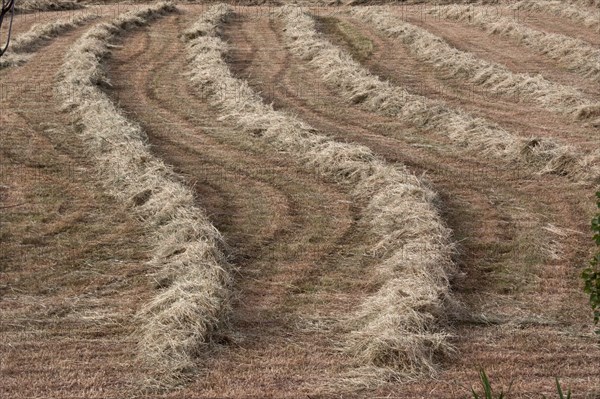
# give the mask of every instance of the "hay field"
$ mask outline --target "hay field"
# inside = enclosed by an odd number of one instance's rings
[[[20,2],[11,47],[0,63],[0,397],[13,398],[316,398],[467,398],[483,367],[497,389],[509,389],[511,398],[555,397],[555,376],[579,398],[600,398],[600,348],[580,274],[594,250],[589,224],[595,210],[594,196],[600,185],[599,7],[596,1],[530,0],[468,4],[357,1],[317,2],[106,2],[45,0]]]

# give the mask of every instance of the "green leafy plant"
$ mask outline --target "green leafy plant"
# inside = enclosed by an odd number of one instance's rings
[[[487,375],[482,368],[479,372],[480,379],[483,389],[483,396],[481,396],[476,392],[474,388],[470,388],[474,399],[505,399],[506,397],[504,392],[502,390],[499,394],[495,395],[491,386],[491,384]],[[557,391],[560,399],[571,399],[572,394],[569,388],[566,394],[564,393],[558,378],[555,379]],[[544,399],[547,399],[546,395],[541,397]],[[509,389],[509,392],[512,385],[512,382]]]
[[[558,379],[557,377],[555,380],[556,381],[557,391],[559,395],[559,399],[571,399],[571,391],[572,390],[568,389],[566,396],[564,394],[562,390],[562,388]]]
[[[502,391],[495,397],[492,389],[491,384],[487,375],[482,368],[479,372],[480,379],[484,390],[484,396],[480,396],[475,390],[474,388],[471,388],[472,394],[474,399],[478,399],[482,398],[487,399],[504,399],[506,395]]]
[[[594,237],[593,238],[599,248],[590,263],[590,266],[585,269],[582,273],[582,277],[584,281],[584,291],[590,295],[590,303],[592,308],[594,319],[594,324],[598,325],[600,318],[600,190],[596,194],[599,212],[592,221],[592,229],[594,233]],[[600,335],[600,328],[595,331]]]

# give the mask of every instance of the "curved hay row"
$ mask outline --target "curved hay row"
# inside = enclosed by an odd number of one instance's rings
[[[27,53],[34,51],[40,46],[51,39],[85,24],[90,21],[100,17],[95,14],[86,14],[70,18],[60,20],[45,24],[37,24],[32,26],[30,30],[16,37],[11,41],[9,51],[0,60],[0,69],[7,67],[20,65],[27,61],[30,57]]]
[[[432,8],[429,13],[438,17],[465,22],[478,27],[489,33],[511,38],[543,55],[560,62],[570,69],[580,72],[600,84],[600,51],[586,42],[581,40],[560,34],[544,32],[527,27],[510,18],[496,15],[491,15],[487,9],[468,5],[454,5]]]
[[[581,154],[574,148],[545,139],[530,139],[517,136],[482,118],[474,117],[461,111],[451,109],[443,104],[418,95],[414,95],[371,74],[348,54],[326,40],[317,32],[314,20],[300,9],[294,8],[286,8],[284,14],[286,25],[285,34],[292,52],[299,57],[309,61],[327,83],[336,88],[345,98],[354,103],[361,103],[363,107],[378,113],[397,116],[413,124],[436,130],[445,134],[456,144],[457,148],[463,148],[508,162],[518,162],[534,167],[541,173],[566,174],[575,181],[600,180],[600,150],[587,154]]]
[[[160,3],[118,17],[107,24],[99,24],[80,38],[68,52],[60,72],[60,83],[58,90],[66,108],[74,115],[92,155],[96,158],[107,187],[112,194],[130,205],[135,213],[147,226],[153,237],[152,266],[158,271],[154,277],[160,291],[139,313],[139,355],[157,375],[149,382],[168,386],[177,383],[183,372],[192,369],[195,363],[194,358],[220,322],[227,311],[230,279],[226,261],[221,250],[222,238],[201,210],[194,205],[194,195],[178,178],[170,168],[151,154],[146,137],[141,128],[127,120],[98,86],[107,80],[100,61],[110,52],[110,42],[120,34],[176,9],[171,3]]]
[[[83,8],[86,6],[75,0],[17,0],[15,4],[15,12],[20,13],[29,13],[47,11],[74,10]]]
[[[30,56],[25,54],[5,53],[0,59],[0,70],[6,68],[22,65],[29,60]]]
[[[413,374],[432,371],[434,355],[447,349],[446,334],[440,330],[440,320],[444,318],[445,304],[449,297],[449,276],[454,270],[451,255],[450,232],[443,224],[434,205],[435,193],[403,167],[392,167],[377,157],[365,146],[340,143],[317,133],[313,128],[294,117],[274,109],[263,101],[245,82],[233,76],[224,60],[228,45],[218,37],[217,29],[231,12],[231,8],[222,4],[212,7],[184,36],[190,56],[191,80],[203,95],[220,110],[224,118],[234,121],[244,133],[257,136],[280,151],[284,151],[310,169],[349,187],[354,197],[368,202],[362,218],[378,241],[374,251],[382,257],[378,271],[382,287],[367,300],[360,309],[349,321],[348,349],[357,359],[360,366],[374,366],[402,374]]]
[[[391,37],[400,39],[418,59],[431,65],[437,70],[451,77],[462,79],[489,92],[507,97],[511,99],[523,98],[536,103],[550,111],[570,115],[578,119],[584,119],[600,116],[600,102],[591,100],[575,88],[558,84],[547,80],[540,75],[534,76],[522,73],[514,73],[502,65],[480,59],[467,52],[461,51],[451,46],[447,42],[424,29],[406,22],[392,14],[388,7],[367,7],[353,8],[350,13],[365,22],[373,24],[377,29]]]
[[[533,11],[552,14],[559,17],[569,19],[575,22],[581,23],[588,27],[595,27],[600,29],[600,13],[598,12],[593,13],[589,11],[560,1],[552,0],[548,1],[544,0],[523,0],[511,5],[511,8],[516,11],[524,10],[527,11]]]
[[[567,2],[573,4],[583,6],[595,7],[599,7],[600,9],[600,0],[567,0]]]

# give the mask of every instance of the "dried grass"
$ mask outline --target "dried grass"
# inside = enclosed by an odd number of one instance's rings
[[[600,102],[591,100],[575,88],[558,84],[547,80],[541,75],[531,75],[523,73],[514,73],[502,65],[477,58],[471,54],[454,48],[442,39],[424,29],[411,24],[392,14],[390,9],[386,7],[361,7],[350,10],[351,14],[365,22],[373,24],[376,28],[390,37],[400,39],[405,46],[420,60],[431,65],[449,78],[460,79],[476,87],[480,87],[488,92],[514,100],[525,100],[533,102],[553,112],[569,115],[577,119],[584,119],[600,115]]]
[[[567,2],[576,5],[593,7],[600,7],[600,0],[567,0]]]
[[[581,23],[587,27],[595,27],[600,30],[600,13],[587,10],[571,5],[561,1],[552,0],[548,1],[544,0],[523,0],[511,5],[511,8],[516,11],[533,11],[552,14],[559,17],[569,19],[575,22]]]
[[[45,24],[36,24],[28,31],[14,38],[10,44],[9,51],[0,60],[0,69],[21,65],[29,59],[30,55],[22,53],[29,53],[34,51],[40,46],[51,39],[85,24],[90,21],[100,17],[95,14],[86,14],[71,18],[60,20]]]
[[[97,19],[99,16],[95,14],[83,14],[73,17],[59,20],[44,24],[37,24],[31,27],[29,31],[18,36],[11,42],[11,50],[14,52],[30,52],[35,50],[38,46],[44,42],[60,35],[68,31],[83,25],[90,21]]]
[[[454,110],[441,103],[422,96],[414,95],[371,74],[348,54],[326,40],[317,32],[314,20],[299,8],[285,8],[283,14],[286,25],[285,34],[291,51],[297,56],[309,62],[323,78],[326,82],[340,92],[349,102],[359,103],[366,109],[385,115],[398,117],[415,125],[443,133],[458,147],[511,163],[519,162],[525,166],[533,167],[540,173],[564,174],[576,181],[600,181],[600,152],[582,154],[577,149],[548,140],[519,137],[482,118],[474,117],[459,110]]]
[[[525,26],[510,18],[490,14],[490,10],[484,7],[479,7],[457,5],[437,7],[428,12],[438,17],[465,22],[476,26],[490,33],[514,39],[520,43],[554,60],[558,61],[569,68],[591,78],[595,83],[600,83],[600,51],[585,41],[560,34],[540,31]]]
[[[368,203],[362,219],[378,242],[373,251],[381,260],[378,270],[381,286],[345,324],[349,329],[347,347],[360,366],[376,366],[402,376],[433,372],[435,356],[449,349],[445,333],[441,330],[449,297],[449,277],[454,271],[451,255],[450,231],[445,227],[434,205],[436,194],[402,166],[392,167],[374,155],[367,147],[336,142],[328,137],[319,134],[307,124],[266,104],[245,82],[233,76],[224,60],[228,45],[218,37],[218,28],[231,12],[231,8],[222,4],[210,8],[193,27],[184,34],[190,57],[191,70],[190,77],[199,90],[222,113],[223,117],[236,123],[242,131],[260,137],[276,149],[287,153],[312,170],[350,188],[353,196]]]
[[[15,6],[15,11],[19,13],[29,13],[43,11],[53,11],[70,10],[81,9],[85,7],[81,2],[74,0],[17,0]]]
[[[0,59],[0,70],[6,68],[18,66],[23,64],[28,61],[30,57],[29,55],[21,54],[10,53],[6,52]]]
[[[152,155],[145,135],[141,128],[127,120],[97,85],[107,83],[101,60],[109,54],[112,41],[121,33],[147,23],[165,13],[176,10],[172,4],[163,2],[121,15],[110,22],[97,25],[80,38],[68,52],[60,72],[60,84],[57,90],[66,107],[75,117],[91,153],[96,159],[111,194],[127,203],[148,228],[154,240],[152,265],[156,271],[153,277],[160,292],[138,313],[139,327],[136,338],[139,342],[139,355],[154,373],[146,383],[161,386],[173,386],[182,380],[185,372],[193,370],[196,364],[196,358],[224,319],[228,309],[230,277],[227,263],[222,251],[222,237],[196,205],[192,191],[186,187],[167,165]]]

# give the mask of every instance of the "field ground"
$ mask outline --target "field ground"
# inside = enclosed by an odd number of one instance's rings
[[[451,290],[463,309],[450,314],[447,328],[455,353],[438,359],[438,374],[399,381],[381,381],[367,376],[339,346],[348,330],[342,321],[378,288],[370,232],[360,220],[366,204],[354,200],[348,187],[313,173],[290,156],[245,133],[216,109],[190,82],[188,56],[180,35],[208,9],[205,5],[177,5],[179,10],[122,36],[104,63],[110,82],[101,88],[147,135],[153,154],[172,166],[194,192],[198,204],[225,238],[231,263],[235,265],[232,313],[220,340],[200,355],[201,370],[181,389],[147,395],[151,397],[180,398],[243,397],[358,397],[465,398],[483,366],[497,387],[512,385],[513,398],[530,398],[553,394],[556,376],[580,398],[600,398],[600,348],[592,332],[591,313],[578,275],[593,251],[589,228],[597,182],[580,182],[555,174],[537,174],[534,170],[461,149],[440,132],[371,111],[343,99],[306,61],[293,56],[286,43],[283,21],[267,7],[235,7],[233,17],[223,25],[222,37],[230,44],[227,62],[232,71],[278,110],[290,113],[338,141],[364,145],[390,164],[404,164],[439,194],[439,209],[458,247],[454,259],[461,272],[451,282]],[[92,155],[78,135],[78,126],[61,106],[54,89],[66,51],[98,20],[66,32],[38,47],[24,65],[0,70],[0,397],[117,398],[140,396],[139,385],[147,370],[136,362],[136,312],[155,295],[150,266],[150,231],[130,210],[131,205],[107,194]],[[589,120],[577,120],[534,104],[493,95],[422,62],[399,41],[333,7],[312,10],[323,36],[351,55],[364,67],[392,84],[486,119],[519,136],[556,139],[582,151],[600,148],[599,127]],[[592,101],[600,96],[600,84],[514,42],[465,24],[426,17],[421,6],[395,7],[393,14],[444,39],[454,47],[517,72],[533,74],[576,89]],[[518,21],[524,25],[580,38],[600,50],[599,30],[548,14],[531,12]],[[77,11],[45,12],[16,20],[15,36],[34,25],[68,17]],[[132,6],[90,6],[105,22]]]

